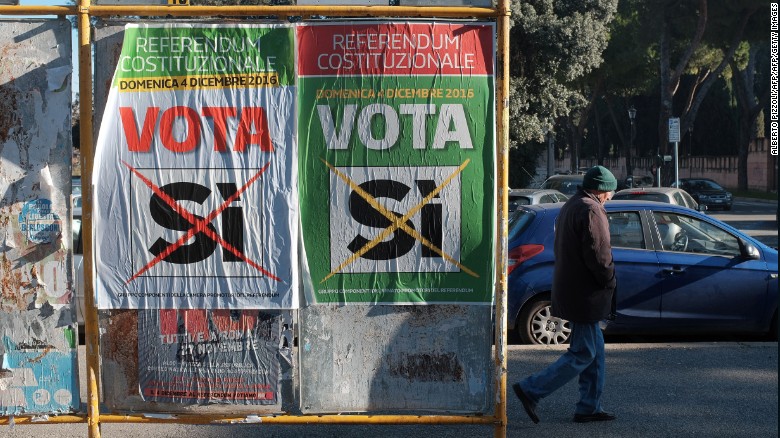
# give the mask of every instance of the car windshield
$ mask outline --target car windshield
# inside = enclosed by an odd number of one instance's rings
[[[694,180],[689,182],[690,186],[694,189],[701,190],[724,190],[722,187],[713,181],[705,180]]]
[[[567,195],[571,196],[577,192],[577,188],[581,183],[581,181],[575,180],[549,180],[544,183],[543,188],[548,189],[557,190]]]
[[[529,205],[531,202],[530,198],[523,196],[510,196],[509,198],[509,202],[513,203],[517,206],[524,205]]]
[[[525,231],[532,222],[535,216],[535,213],[531,211],[523,209],[519,209],[509,218],[508,223],[509,234],[508,241],[512,241]]]

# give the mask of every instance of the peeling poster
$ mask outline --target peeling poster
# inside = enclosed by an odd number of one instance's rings
[[[180,403],[272,405],[279,401],[280,356],[282,319],[280,311],[244,310],[186,310],[165,309],[139,311],[139,380],[141,397],[146,401]]]
[[[71,26],[68,20],[25,20],[0,21],[0,101],[5,106],[0,116],[0,247],[0,415],[63,413],[76,411],[80,405],[77,361],[71,228],[71,43]]]

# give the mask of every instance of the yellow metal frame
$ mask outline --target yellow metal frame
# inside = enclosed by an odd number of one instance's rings
[[[498,0],[497,8],[455,7],[350,6],[109,6],[91,5],[91,0],[78,0],[78,6],[0,6],[0,15],[76,15],[78,32],[80,118],[81,145],[93,145],[92,99],[92,70],[90,16],[170,16],[209,17],[275,16],[281,18],[300,16],[431,18],[495,18],[497,23],[496,92],[497,134],[496,167],[498,194],[496,250],[495,324],[494,355],[496,400],[493,416],[465,415],[273,415],[261,417],[264,424],[475,424],[494,425],[494,437],[505,437],[507,426],[506,396],[507,376],[507,296],[506,292],[508,189],[508,126],[509,122],[508,101],[509,71],[508,59],[509,41],[509,0]],[[244,422],[247,418],[222,415],[173,414],[161,419],[137,415],[101,414],[99,406],[99,346],[97,314],[92,286],[93,258],[91,233],[86,231],[83,235],[84,254],[87,408],[86,415],[69,415],[53,416],[47,419],[38,416],[0,417],[0,424],[39,424],[88,423],[88,437],[100,438],[100,423],[146,423],[227,424]],[[82,228],[92,230],[92,196],[91,183],[82,188]],[[92,175],[94,150],[92,146],[81,150],[81,168],[84,175]]]

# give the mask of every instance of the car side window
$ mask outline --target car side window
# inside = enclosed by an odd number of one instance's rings
[[[540,201],[540,203],[552,203],[556,202],[552,196],[548,195],[543,195]]]
[[[675,202],[674,203],[678,205],[686,207],[690,207],[685,201],[685,200],[680,193],[674,193],[673,196]]]
[[[614,213],[608,213],[609,226],[610,232],[610,239],[612,247],[624,248],[641,249],[645,248],[643,231],[639,214],[635,212],[618,212]]]
[[[697,204],[690,195],[685,192],[681,192],[680,195],[682,196],[686,203],[685,205],[692,209],[696,210],[698,206]]]
[[[82,230],[81,225],[82,223],[81,218],[73,218],[72,224],[73,254],[82,254],[82,249],[83,249],[81,233]]]
[[[726,231],[708,222],[693,217],[667,212],[653,212],[659,232],[664,251],[669,251],[715,255],[733,257],[741,254],[739,243],[738,239]]]

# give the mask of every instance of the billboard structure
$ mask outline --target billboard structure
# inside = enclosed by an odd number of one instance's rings
[[[344,27],[379,26],[382,34],[409,40],[420,34],[450,42],[482,42],[452,52],[440,45],[422,55],[446,68],[432,73],[432,78],[453,67],[467,85],[447,102],[438,94],[398,96],[395,91],[412,87],[399,72],[372,72],[362,88],[395,89],[372,103],[361,96],[330,95],[325,104],[308,95],[296,99],[295,67],[283,82],[270,83],[271,62],[256,52],[289,50],[279,33],[314,24],[241,25],[179,22],[175,25],[143,24],[129,27],[124,37],[135,38],[126,71],[116,75],[106,111],[117,110],[100,128],[120,137],[116,148],[99,147],[95,168],[89,147],[82,163],[93,184],[83,198],[87,212],[95,200],[95,248],[112,247],[92,258],[92,238],[86,238],[87,310],[93,309],[90,279],[95,271],[100,312],[102,363],[97,359],[98,330],[95,314],[87,316],[89,420],[91,436],[99,436],[100,421],[126,421],[131,417],[99,412],[96,373],[113,374],[122,365],[135,376],[119,384],[139,399],[124,407],[105,399],[110,410],[175,411],[177,422],[241,421],[244,412],[275,413],[280,406],[280,384],[299,374],[302,387],[328,376],[312,365],[314,359],[355,357],[344,339],[366,339],[361,329],[384,329],[379,342],[365,347],[367,361],[380,360],[382,368],[371,385],[370,400],[394,395],[376,390],[393,383],[382,372],[407,381],[410,404],[364,405],[362,388],[346,403],[329,404],[322,396],[327,387],[315,383],[288,414],[339,411],[339,415],[261,417],[264,423],[357,423],[366,422],[491,424],[505,433],[505,330],[498,330],[495,363],[489,361],[493,276],[503,271],[493,266],[495,229],[493,224],[495,187],[505,185],[505,162],[495,163],[495,107],[506,122],[502,85],[493,85],[495,26],[488,22],[406,21],[405,15],[499,19],[498,40],[506,41],[508,1],[495,8],[406,8],[349,6],[136,7],[90,5],[90,0],[79,0],[79,7],[50,7],[51,12],[77,15],[81,45],[82,142],[90,145],[92,96],[89,18],[112,15],[175,16],[213,15],[216,10],[234,16],[398,16],[400,20],[325,23]],[[327,239],[326,248],[297,237],[317,230],[304,216],[321,214],[345,224],[338,239]],[[296,155],[299,121],[320,124],[305,141],[326,141],[325,154],[310,144],[321,168]],[[300,198],[317,202],[298,221],[298,166],[303,163],[324,185],[302,189]],[[393,408],[456,412],[478,415],[405,415],[374,417],[342,413]],[[215,60],[223,54],[226,61],[248,55],[240,66],[270,81],[243,94],[233,89],[250,86],[234,62],[229,68]],[[292,343],[291,326],[307,323],[298,333],[301,350],[310,355],[298,371],[286,351]],[[276,355],[281,367],[275,370],[248,367],[244,358]],[[244,215],[248,198],[273,211],[273,231],[256,210]],[[403,132],[413,152],[409,158],[385,149]],[[434,394],[458,397],[455,387],[472,395],[444,406],[429,406]],[[241,226],[261,236],[271,235],[268,249],[241,238]],[[419,75],[420,89],[457,90],[455,85],[424,79],[426,72]],[[340,147],[349,143],[353,126],[364,149],[351,157]],[[277,36],[270,45],[240,33],[267,32]],[[187,71],[189,58],[205,61],[205,72]],[[460,345],[440,349],[452,335],[465,339]],[[309,286],[298,304],[299,277]],[[441,337],[429,336],[436,327],[451,327]],[[344,375],[337,383],[342,394],[351,381]],[[494,299],[503,319],[505,296]],[[458,28],[456,32],[437,34],[436,26]],[[301,305],[298,321],[291,320],[289,310]],[[297,272],[298,249],[308,262]],[[305,254],[327,255],[327,266]],[[319,341],[340,330],[331,346]],[[384,347],[400,348],[391,355],[381,356]],[[191,34],[208,43],[185,42]],[[269,174],[268,185],[251,187]],[[350,318],[363,324],[356,328],[346,324]],[[90,230],[92,217],[85,215],[85,228]],[[248,369],[256,380],[241,379]],[[465,51],[471,59],[453,59]],[[315,289],[314,282],[334,282]],[[428,387],[430,398],[418,397]],[[478,194],[473,185],[488,187]],[[308,105],[298,113],[295,103]],[[200,403],[204,409],[186,409]]]

